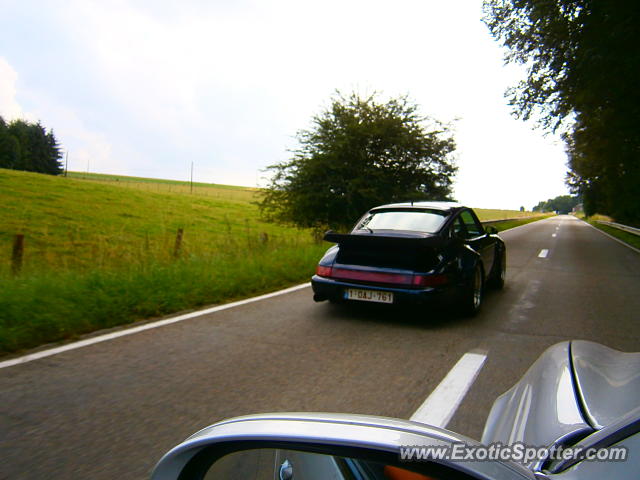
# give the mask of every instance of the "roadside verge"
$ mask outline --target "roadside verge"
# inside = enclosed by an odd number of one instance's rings
[[[637,253],[640,253],[640,236],[632,234],[605,224],[598,223],[597,221],[590,221],[581,219],[586,223],[603,234],[616,241],[626,246]]]
[[[217,304],[223,306],[230,301],[255,301],[251,295],[263,294],[307,280],[311,275],[311,269],[324,250],[325,245],[311,245],[306,248],[290,249],[286,255],[279,251],[257,251],[230,259],[204,262],[195,258],[164,265],[153,265],[141,271],[133,270],[124,275],[113,272],[96,272],[87,275],[59,274],[48,277],[25,277],[16,282],[10,281],[0,282],[0,354],[10,355],[56,342],[77,341],[85,335],[128,324],[134,329],[138,328],[134,322],[143,322],[148,319],[199,306]],[[550,217],[549,214],[532,217],[483,222],[485,226],[493,224],[500,232]],[[203,314],[216,307],[206,307]],[[238,264],[242,264],[242,268],[234,268]]]

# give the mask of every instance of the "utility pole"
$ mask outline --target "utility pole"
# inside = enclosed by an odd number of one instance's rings
[[[191,163],[191,171],[190,188],[190,192],[192,195],[193,191],[193,160]]]
[[[67,177],[68,167],[68,156],[69,150],[66,151],[65,160],[65,169],[64,176]]]

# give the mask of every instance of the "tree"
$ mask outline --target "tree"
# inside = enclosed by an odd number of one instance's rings
[[[640,181],[640,131],[634,126],[640,114],[640,93],[637,87],[640,70],[640,47],[636,37],[640,11],[637,2],[622,2],[611,0],[484,0],[485,22],[493,36],[507,48],[506,61],[524,64],[529,68],[527,78],[506,92],[516,115],[524,119],[536,118],[545,130],[562,132],[569,157],[567,182],[574,192],[583,195],[585,208],[612,214],[620,221],[640,222],[640,204],[637,200],[637,186]]]
[[[269,166],[267,170],[273,172],[271,182],[260,203],[261,210],[268,219],[295,224],[301,227],[326,228],[343,228],[350,225],[369,208],[385,203],[412,200],[442,200],[450,198],[452,179],[456,171],[452,156],[456,147],[448,126],[419,114],[418,107],[405,96],[380,102],[377,94],[366,97],[353,93],[346,97],[336,91],[328,108],[312,118],[312,129],[297,132],[298,146],[290,160]]]
[[[20,146],[18,140],[9,132],[8,127],[3,118],[0,115],[0,168],[13,169],[18,164],[20,156]]]
[[[8,168],[56,175],[61,174],[63,170],[60,160],[62,156],[59,145],[52,130],[48,132],[40,123],[33,124],[23,120],[15,120],[8,125],[0,118],[0,168]]]
[[[533,209],[534,212],[546,212],[553,211],[566,214],[571,212],[581,201],[580,197],[569,195],[562,195],[546,201],[539,202]]]

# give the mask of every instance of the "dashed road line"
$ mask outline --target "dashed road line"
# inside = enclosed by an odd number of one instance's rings
[[[547,249],[543,249],[539,252],[538,257],[541,258],[546,258],[548,256],[549,250]]]
[[[484,364],[487,357],[487,352],[468,352],[463,355],[436,388],[410,418],[411,420],[442,428],[445,428],[455,413],[461,402],[473,383]]]

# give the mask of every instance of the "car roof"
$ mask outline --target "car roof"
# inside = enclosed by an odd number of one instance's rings
[[[429,209],[445,211],[450,211],[462,209],[466,207],[456,202],[442,201],[418,201],[414,202],[408,202],[389,204],[378,206],[371,209],[370,211],[393,209],[397,208],[400,209]]]

